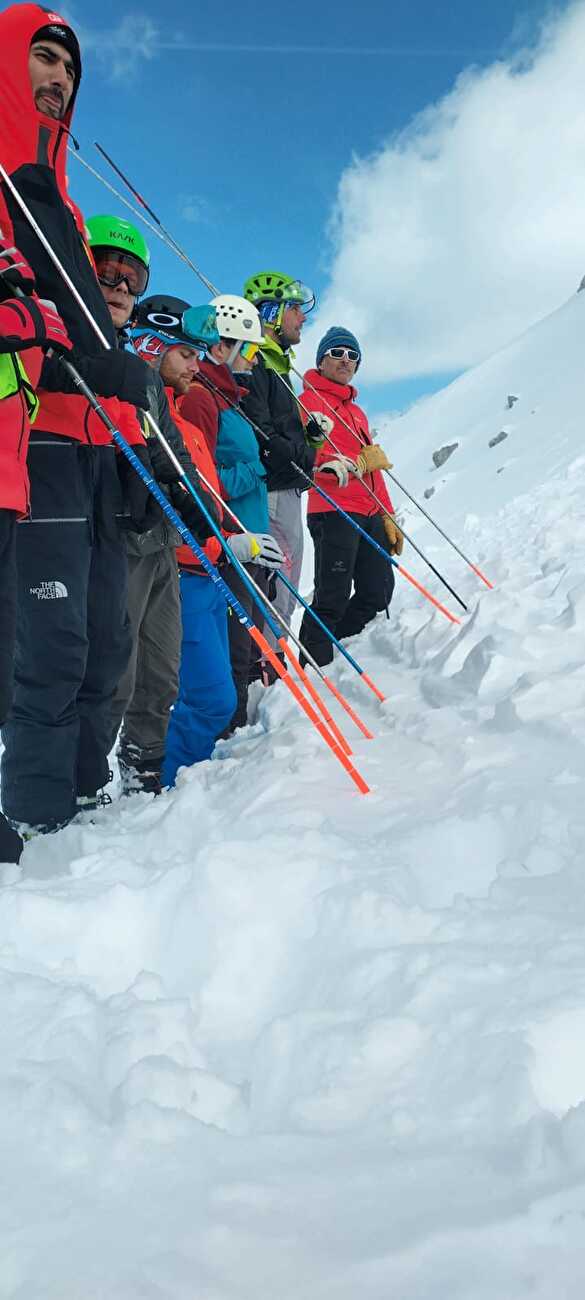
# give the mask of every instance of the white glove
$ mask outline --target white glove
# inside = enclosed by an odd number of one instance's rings
[[[325,436],[329,436],[333,431],[335,426],[334,421],[328,416],[321,412],[315,411],[311,413],[312,418],[318,425]]]
[[[320,464],[317,468],[317,473],[326,472],[330,472],[336,475],[339,487],[343,488],[347,487],[351,473],[355,473],[355,462],[344,456],[339,456]]]
[[[286,559],[276,540],[269,534],[258,534],[247,532],[229,537],[229,544],[236,558],[243,564],[252,563],[271,569],[279,569]]]

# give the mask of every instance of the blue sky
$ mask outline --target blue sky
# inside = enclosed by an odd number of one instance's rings
[[[92,8],[78,1],[64,11],[78,24],[85,45],[84,76],[74,128],[88,162],[104,168],[91,144],[97,138],[128,173],[191,256],[223,290],[239,291],[246,275],[263,268],[280,268],[310,283],[321,296],[328,285],[333,254],[330,223],[340,179],[354,156],[370,156],[415,116],[449,92],[461,72],[469,66],[487,67],[531,40],[549,5],[508,0],[452,0],[448,6],[433,0],[362,0],[357,4],[297,0],[293,7],[257,0],[192,5],[176,0],[122,9],[108,0]],[[379,409],[399,409],[424,392],[438,387],[458,369],[454,367],[429,374],[415,373],[366,385],[365,396]],[[153,243],[152,289],[178,293],[193,301],[204,301],[206,292],[161,245]],[[69,170],[71,190],[86,215],[114,210],[117,204],[72,160]]]

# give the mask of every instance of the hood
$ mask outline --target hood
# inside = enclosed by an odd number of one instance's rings
[[[338,403],[351,401],[355,401],[358,395],[358,389],[351,384],[343,385],[324,377],[322,373],[314,367],[305,372],[304,379],[307,389],[311,386],[326,396],[332,403],[336,399]]]
[[[234,375],[226,364],[217,365],[205,359],[199,363],[199,373],[215,387],[227,403],[238,403],[246,390],[240,388]]]
[[[292,361],[295,355],[291,349],[284,350],[280,344],[269,336],[265,336],[260,347],[260,356],[268,369],[272,369],[282,374],[289,374]]]
[[[60,122],[37,111],[33,99],[28,69],[28,58],[31,42],[37,32],[53,22],[67,29],[76,43],[76,37],[70,25],[57,12],[35,4],[19,4],[11,6],[0,14],[0,160],[10,176],[25,164],[37,164],[47,166],[53,170],[63,199],[67,198],[65,171],[66,149],[81,72],[81,58],[79,62],[80,71],[67,112]]]

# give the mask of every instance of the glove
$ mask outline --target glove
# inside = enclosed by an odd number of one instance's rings
[[[74,350],[71,360],[88,385],[101,397],[117,397],[121,400],[141,409],[148,409],[148,385],[150,377],[149,366],[144,360],[135,354],[119,349],[113,349],[96,355],[79,354]]]
[[[350,475],[354,468],[354,462],[344,456],[339,456],[321,464],[316,468],[316,472],[331,472],[337,476],[338,485],[341,489],[347,487],[349,481]]]
[[[187,489],[183,487],[181,481],[176,478],[174,482],[169,484],[168,491],[171,502],[184,523],[198,542],[203,542],[213,535],[213,530],[193,497]],[[203,504],[217,525],[221,525],[215,501],[203,488],[199,482],[193,477],[193,481],[193,485]]]
[[[247,532],[240,534],[234,535],[229,538],[229,544],[236,558],[242,563],[255,563],[263,567],[274,570],[279,569],[286,559],[276,540],[269,534],[253,533]]]
[[[118,458],[118,474],[121,483],[128,512],[120,521],[122,528],[140,533],[147,532],[160,522],[163,517],[163,512],[149,489],[126,457],[123,455]],[[147,446],[142,443],[133,447],[133,451],[145,469],[152,475],[152,468]]]
[[[390,553],[400,556],[402,554],[404,543],[404,537],[393,516],[386,513],[383,517],[383,525]]]
[[[69,351],[73,348],[64,324],[52,304],[45,304],[34,295],[29,297],[10,298],[0,304],[0,353],[15,352],[38,346],[60,352]]]
[[[376,444],[369,444],[364,446],[356,459],[356,476],[362,478],[366,472],[370,473],[376,470],[391,469],[392,465],[382,448]]]
[[[35,276],[32,269],[19,250],[0,241],[0,298],[14,297],[15,291],[19,291],[28,296],[33,293],[35,286]]]
[[[330,435],[334,427],[334,421],[324,414],[319,412],[315,412],[306,423],[304,431],[305,435],[305,439],[309,446],[317,448],[321,446],[324,442],[326,437]]]
[[[45,340],[40,342],[42,347],[58,353],[72,352],[73,345],[67,331],[65,324],[59,315],[54,304],[50,301],[31,299],[31,305],[38,303],[42,317],[45,330]]]

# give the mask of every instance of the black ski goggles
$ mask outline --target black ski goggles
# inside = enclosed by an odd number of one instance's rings
[[[121,250],[119,252],[108,247],[92,249],[98,279],[103,285],[113,288],[117,287],[125,281],[130,294],[136,297],[141,296],[146,290],[149,280],[149,270],[143,262],[132,254]]]
[[[330,356],[334,359],[339,360],[346,358],[350,361],[354,362],[358,362],[360,358],[360,354],[356,349],[339,346],[330,347],[325,354],[326,356]]]

